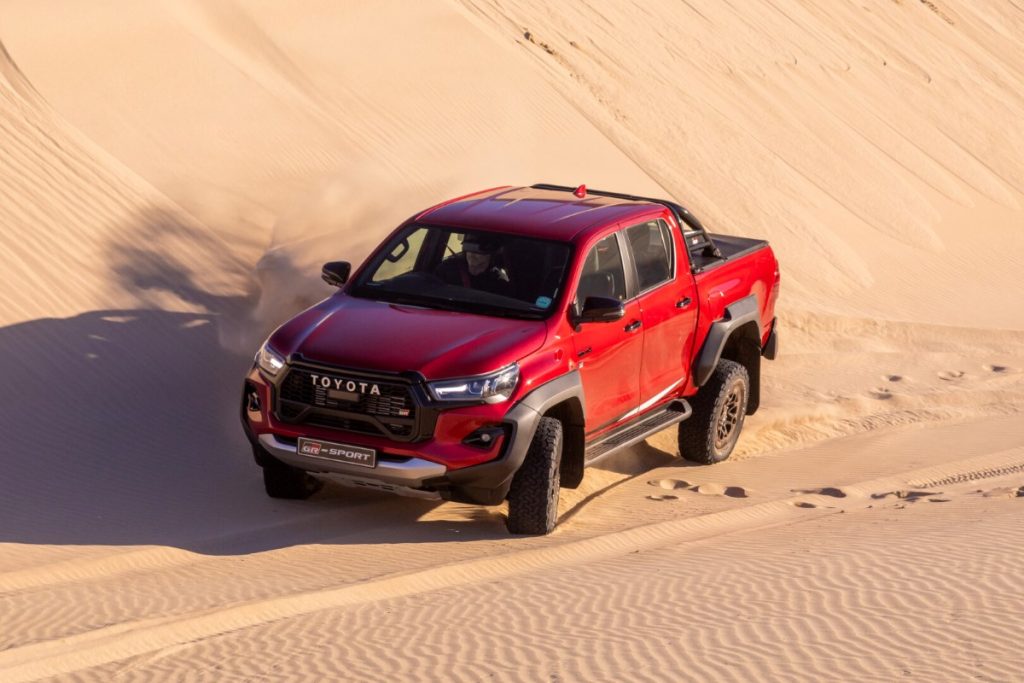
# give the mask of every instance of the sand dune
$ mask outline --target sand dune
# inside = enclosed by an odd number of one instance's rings
[[[1024,664],[1015,645],[1024,607],[1013,579],[1024,567],[1018,539],[1024,504],[1024,307],[1018,302],[1024,258],[1024,16],[1016,4],[873,0],[858,4],[654,2],[640,4],[470,0],[354,5],[312,0],[299,8],[278,3],[222,0],[75,5],[5,0],[0,8],[0,348],[7,390],[0,402],[0,679],[370,679],[866,679],[1013,680]],[[332,487],[296,505],[264,498],[236,419],[237,387],[254,348],[273,325],[328,293],[317,277],[321,261],[362,258],[395,224],[428,203],[482,187],[541,180],[676,197],[716,231],[769,238],[783,265],[783,355],[764,370],[765,395],[732,461],[709,468],[683,467],[668,431],[588,473],[584,486],[563,496],[559,529],[549,538],[511,539],[503,531],[502,510],[410,500]]]

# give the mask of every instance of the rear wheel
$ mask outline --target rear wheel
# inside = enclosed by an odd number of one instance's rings
[[[733,361],[721,360],[712,376],[692,400],[693,415],[678,425],[678,443],[681,455],[684,459],[703,464],[712,464],[726,460],[731,455],[743,426],[749,395],[749,376],[745,367]]]
[[[273,498],[284,499],[296,499],[303,500],[308,498],[318,491],[323,486],[323,482],[303,471],[289,466],[269,457],[262,466],[264,485],[267,495]]]
[[[508,508],[507,529],[514,534],[544,535],[552,531],[556,524],[560,479],[560,467],[563,439],[562,423],[555,418],[543,417],[539,422],[523,464],[514,476],[508,495]]]

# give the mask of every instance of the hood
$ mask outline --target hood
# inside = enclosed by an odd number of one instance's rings
[[[354,369],[389,372],[418,371],[430,380],[476,375],[496,370],[522,358],[541,347],[546,337],[545,321],[502,318],[427,309],[362,299],[339,294],[300,314],[280,327],[270,338],[271,346],[287,356],[299,353],[308,361]]]

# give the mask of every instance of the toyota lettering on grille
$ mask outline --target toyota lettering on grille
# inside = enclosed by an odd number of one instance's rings
[[[381,395],[379,386],[376,384],[339,378],[334,378],[311,373],[310,376],[313,386],[317,387],[370,395]]]

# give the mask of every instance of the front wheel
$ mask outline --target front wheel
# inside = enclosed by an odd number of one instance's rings
[[[508,516],[506,524],[509,531],[514,534],[544,535],[552,531],[556,523],[560,481],[560,464],[562,452],[563,434],[561,422],[555,418],[543,417],[539,422],[523,464],[514,476],[508,495]]]
[[[698,392],[691,402],[693,413],[690,418],[680,423],[678,429],[678,442],[680,453],[684,459],[703,464],[712,464],[724,461],[731,455],[741,431],[746,413],[750,385],[748,371],[741,364],[728,360],[721,360],[711,378]]]

